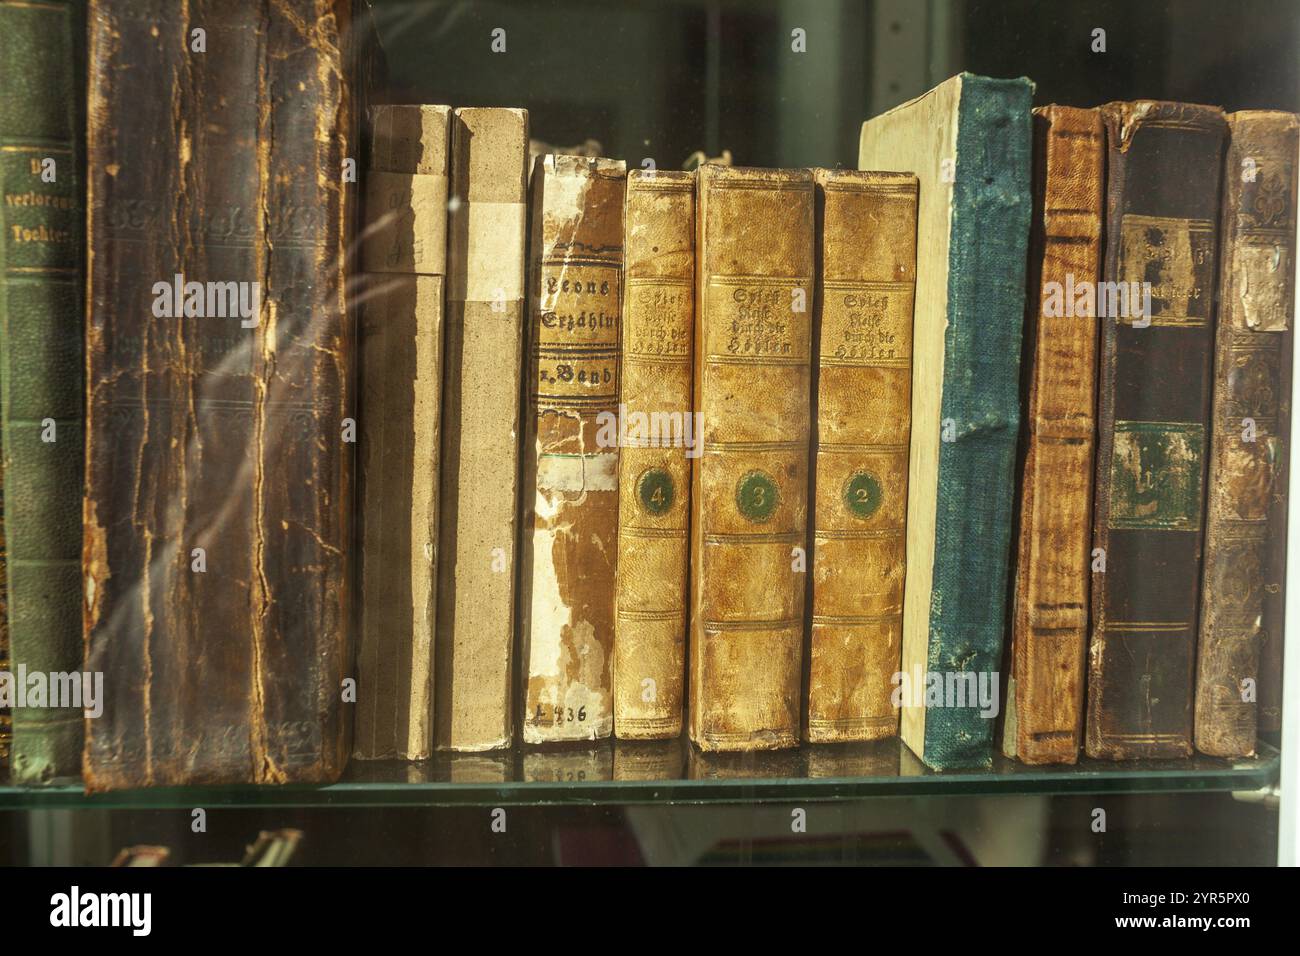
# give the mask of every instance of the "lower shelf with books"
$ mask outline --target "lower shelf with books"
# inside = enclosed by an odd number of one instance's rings
[[[682,740],[655,742],[606,741],[596,746],[521,748],[489,754],[441,754],[425,762],[352,761],[342,782],[327,786],[253,786],[130,790],[88,795],[79,784],[28,789],[0,781],[0,810],[100,808],[142,809],[281,806],[332,807],[611,805],[821,802],[869,797],[1214,791],[1255,791],[1278,782],[1280,751],[1262,741],[1255,757],[1229,760],[1198,755],[1184,760],[1097,761],[1084,758],[1076,765],[1028,766],[998,755],[988,771],[937,772],[927,769],[897,738],[873,744],[806,746],[797,750],[739,754],[703,754]]]

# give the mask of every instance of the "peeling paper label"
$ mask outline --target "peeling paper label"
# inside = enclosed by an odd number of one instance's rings
[[[537,468],[537,488],[543,490],[576,493],[595,491],[618,492],[618,456],[616,452],[600,452],[582,455],[576,454],[543,454],[539,456]]]
[[[411,272],[428,275],[441,275],[445,273],[448,177],[438,174],[405,174],[371,170],[366,175],[366,211],[367,233],[363,246],[364,270],[375,272]]]
[[[1239,308],[1234,315],[1235,327],[1260,332],[1284,332],[1289,328],[1292,299],[1287,293],[1288,280],[1294,267],[1287,249],[1281,243],[1253,244],[1237,242],[1233,250],[1232,274]]]

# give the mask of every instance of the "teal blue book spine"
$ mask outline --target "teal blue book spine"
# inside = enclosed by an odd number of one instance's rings
[[[0,269],[0,431],[2,435],[7,604],[10,648],[8,673],[0,674],[0,698],[13,703],[11,771],[15,783],[42,784],[80,774],[83,722],[81,601],[81,499],[83,480],[83,393],[82,334],[84,205],[79,168],[84,72],[80,65],[85,11],[80,0],[0,0]]]
[[[1019,415],[1019,383],[1028,235],[1031,214],[1032,84],[1028,79],[995,79],[964,75],[960,100],[954,178],[941,418],[947,431],[940,443],[928,668],[929,674],[976,673],[982,686],[1000,671],[1005,630]],[[923,760],[933,769],[991,766],[995,717],[982,702],[966,700],[965,705],[933,708],[926,713]],[[1000,680],[992,699],[1000,697]]]

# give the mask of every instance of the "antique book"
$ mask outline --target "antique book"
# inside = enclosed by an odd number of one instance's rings
[[[361,262],[366,284],[359,303],[358,488],[359,494],[359,637],[353,755],[363,759],[426,759],[432,752],[434,641],[437,583],[440,425],[450,106],[385,104],[371,111]]]
[[[698,250],[694,406],[701,415],[701,454],[693,463],[691,509],[691,630],[688,713],[690,738],[704,751],[772,750],[797,746],[799,740],[806,568],[814,247],[814,184],[811,171],[740,168],[705,164],[698,169]]]
[[[625,297],[621,359],[618,550],[614,672],[615,735],[623,739],[677,738],[681,733],[684,701],[690,462],[698,449],[691,391],[695,292],[695,174],[686,172],[634,170],[628,176],[624,225]]]
[[[863,124],[860,143],[859,168],[913,172],[919,177],[917,290],[914,322],[902,662],[895,689],[903,740],[932,769],[991,764],[993,722],[998,714],[1019,412],[1018,387],[1030,199],[1032,84],[1026,79],[1003,80],[960,74],[922,96]]]
[[[617,428],[625,163],[610,159],[549,154],[536,161],[531,180],[530,370],[521,486],[525,504],[521,585],[523,735],[526,743],[609,737],[613,728],[612,673],[618,509],[618,463]]]
[[[522,109],[462,108],[453,113],[448,251],[448,285],[444,361],[438,602],[434,678],[434,744],[442,750],[479,751],[509,746],[513,738],[512,674],[515,625],[516,543],[519,531],[520,398],[523,366],[528,114]]]
[[[17,686],[23,675],[78,674],[82,669],[80,551],[83,460],[82,309],[84,283],[82,171],[84,4],[0,2],[0,86],[6,91],[0,110],[0,334],[0,435],[3,446],[4,519],[9,667]],[[18,783],[42,783],[80,773],[84,701],[78,685],[71,700],[20,701],[12,710],[12,779]]]
[[[9,652],[7,594],[6,572],[7,560],[5,549],[3,509],[3,474],[0,470],[0,675],[11,673]],[[12,721],[10,702],[2,702],[0,706],[0,769],[8,768],[12,739]],[[3,468],[3,460],[2,431],[0,431],[0,469]]]
[[[806,737],[811,742],[865,741],[897,735],[899,712],[892,700],[901,655],[910,405],[912,321],[916,276],[917,179],[911,174],[818,169],[816,175],[817,270],[813,312],[813,349],[819,360],[814,395],[815,453],[810,495],[812,506],[811,604]]]
[[[1248,110],[1228,115],[1229,143],[1223,168],[1223,205],[1220,219],[1219,300],[1216,331],[1205,528],[1205,551],[1196,672],[1194,729],[1196,750],[1216,756],[1241,757],[1255,753],[1260,683],[1265,680],[1260,655],[1265,632],[1281,630],[1281,620],[1269,620],[1265,595],[1282,592],[1285,579],[1286,505],[1295,284],[1297,151],[1300,146],[1300,122],[1294,113]]]
[[[347,0],[288,0],[275,6],[196,0],[184,8],[158,0],[127,5],[94,0],[91,4],[88,174],[87,468],[83,552],[86,668],[104,675],[103,715],[86,721],[85,775],[88,790],[211,784],[325,782],[338,778],[350,748],[351,706],[342,700],[352,671],[353,353],[354,322],[347,283],[356,191],[347,170],[358,161],[351,2]],[[168,77],[169,96],[142,90],[138,77]]]
[[[1193,677],[1202,549],[1221,175],[1227,123],[1218,108],[1168,102],[1111,103],[1101,108],[1107,136],[1106,232],[1103,288],[1115,291],[1098,308],[1101,330],[1097,418],[1091,614],[1085,742],[1087,756],[1114,759],[1183,757],[1191,753]]]
[[[1004,753],[1029,764],[1076,763],[1082,733],[1090,560],[1098,329],[1095,302],[1100,266],[1105,143],[1099,111],[1052,105],[1034,110],[1034,187],[1026,299],[1020,489],[1009,674],[1006,689]]]

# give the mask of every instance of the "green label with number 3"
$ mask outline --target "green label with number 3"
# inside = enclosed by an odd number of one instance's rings
[[[737,484],[736,499],[738,509],[745,518],[754,523],[763,523],[770,519],[775,511],[779,501],[777,485],[771,476],[761,471],[754,470],[745,474]]]

